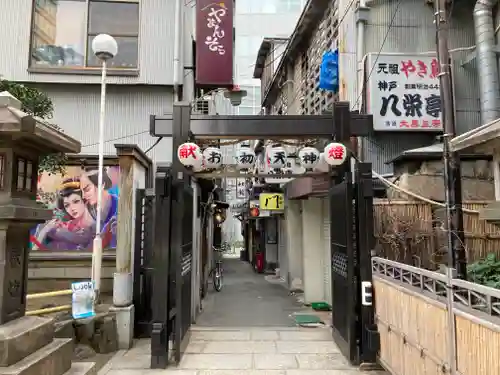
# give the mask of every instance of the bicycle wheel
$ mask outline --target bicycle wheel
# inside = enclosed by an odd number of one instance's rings
[[[222,288],[223,284],[223,280],[221,267],[218,265],[215,269],[213,273],[213,283],[214,289],[218,292],[220,292]]]

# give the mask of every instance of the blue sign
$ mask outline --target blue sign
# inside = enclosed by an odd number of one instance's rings
[[[319,81],[319,88],[325,90],[330,91],[336,93],[339,91],[339,81],[338,50],[333,51],[328,51],[323,54],[322,61],[320,68]]]

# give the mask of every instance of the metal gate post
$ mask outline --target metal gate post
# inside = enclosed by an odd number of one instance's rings
[[[331,233],[337,233],[342,239],[331,237],[332,255],[332,294],[333,298],[332,317],[333,327],[332,331],[333,337],[342,352],[352,364],[357,364],[359,360],[359,350],[358,341],[359,335],[357,311],[357,307],[359,300],[357,294],[357,273],[356,236],[355,219],[353,205],[353,194],[350,141],[351,133],[351,114],[348,102],[336,102],[333,109],[334,131],[334,137],[336,141],[345,144],[348,150],[346,162],[337,168],[337,175],[330,179],[330,203]],[[340,220],[346,220],[345,230],[341,233],[337,230],[334,218],[339,215],[337,208],[340,203],[345,214]],[[337,295],[343,289],[348,297],[337,306],[335,304]],[[333,202],[335,198],[343,202]],[[344,310],[336,313],[336,309]],[[335,318],[335,314],[339,314],[339,318]],[[343,247],[343,251],[338,250]]]
[[[173,110],[173,134],[172,141],[173,152],[172,165],[173,211],[176,215],[185,215],[185,185],[189,185],[189,177],[185,172],[185,168],[180,162],[177,155],[178,147],[183,143],[189,140],[191,108],[190,104],[185,102],[174,103]],[[175,275],[175,298],[176,304],[175,308],[174,329],[174,359],[177,365],[180,361],[188,340],[184,337],[182,320],[188,318],[190,323],[189,312],[183,312],[182,309],[184,305],[182,289],[183,283],[182,267],[184,230],[183,225],[184,221],[183,216],[173,218],[171,225],[171,249],[174,261],[173,268]]]
[[[379,337],[376,325],[374,321],[374,310],[372,280],[372,276],[371,253],[375,243],[374,234],[373,209],[373,191],[372,168],[371,163],[357,163],[356,172],[356,184],[357,188],[356,205],[358,240],[359,274],[360,283],[361,290],[357,292],[361,295],[360,316],[361,314],[361,347],[360,352],[361,356],[360,360],[364,363],[376,364],[379,347]]]
[[[165,171],[158,171],[155,176],[155,198],[153,208],[153,260],[152,264],[154,264],[152,300],[151,353],[151,361],[150,365],[152,369],[165,369],[168,365],[168,342],[169,338],[168,325],[168,279],[169,259],[168,244],[170,235],[169,228],[170,207],[169,185],[170,179]]]

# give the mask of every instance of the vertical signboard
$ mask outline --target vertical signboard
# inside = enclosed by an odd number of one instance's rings
[[[215,2],[211,0],[197,0],[196,5],[196,83],[201,86],[220,87],[232,87],[233,83],[233,15],[234,11],[233,0],[221,0]]]
[[[379,131],[443,131],[439,80],[438,76],[439,70],[439,65],[436,57],[417,55],[398,55],[370,54],[368,60],[368,71],[372,71],[369,78],[367,98],[368,112],[373,114],[374,130]]]

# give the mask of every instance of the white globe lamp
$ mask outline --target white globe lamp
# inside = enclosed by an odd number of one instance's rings
[[[95,55],[99,60],[104,61],[110,60],[116,56],[118,52],[118,46],[116,40],[111,36],[107,34],[98,34],[92,41],[92,50]]]

